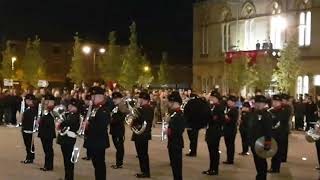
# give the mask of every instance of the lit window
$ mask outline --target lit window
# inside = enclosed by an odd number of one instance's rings
[[[279,15],[276,15],[271,17],[271,25],[270,38],[272,45],[273,43],[273,48],[277,49],[281,49],[283,47],[284,39],[284,30],[286,29],[287,23],[285,18]]]
[[[316,86],[320,86],[320,75],[315,75],[314,78],[314,85]]]
[[[246,20],[245,23],[244,27],[245,31],[243,32],[245,32],[244,49],[247,50],[251,50],[255,49],[255,45],[254,28],[254,20],[252,19],[250,20]]]
[[[297,80],[297,94],[303,94],[302,85],[303,87],[302,83],[303,85],[302,78],[300,75]]]
[[[309,77],[308,76],[304,76],[303,81],[303,94],[308,94],[309,92]]]
[[[299,46],[310,46],[311,42],[311,11],[306,11],[308,12],[302,12],[300,13],[299,24]]]
[[[227,23],[225,24],[223,24],[222,27],[222,35],[223,39],[222,44],[222,48],[223,52],[228,52],[229,50],[229,24]]]
[[[208,53],[208,44],[209,46],[208,37],[208,26],[202,26],[201,29],[201,54],[203,55],[207,55]]]

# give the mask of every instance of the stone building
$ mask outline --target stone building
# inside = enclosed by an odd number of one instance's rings
[[[193,88],[197,90],[210,90],[216,85],[220,86],[224,93],[228,92],[228,88],[224,78],[225,69],[226,65],[225,60],[225,56],[228,52],[247,51],[256,51],[256,44],[272,43],[274,49],[281,50],[290,38],[297,38],[301,52],[302,72],[297,81],[296,94],[302,94],[307,93],[311,94],[320,93],[320,53],[320,38],[317,34],[320,30],[320,1],[316,0],[205,0],[199,2],[194,5],[194,23],[193,28],[194,32],[193,51]]]

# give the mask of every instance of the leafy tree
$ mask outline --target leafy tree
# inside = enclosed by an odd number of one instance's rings
[[[147,56],[143,56],[141,61],[141,65],[140,70],[139,68],[140,73],[137,83],[143,87],[143,88],[147,88],[153,80],[154,78],[151,71],[150,64],[146,57]]]
[[[85,62],[83,57],[82,48],[81,40],[78,35],[78,32],[74,37],[73,58],[72,56],[71,68],[67,76],[76,84],[80,86],[82,82],[86,82],[89,80],[89,76],[88,76]]]
[[[131,89],[137,82],[140,74],[141,62],[141,58],[140,49],[137,42],[137,38],[136,25],[134,21],[130,27],[130,32],[131,34],[129,39],[130,43],[125,52],[122,56],[123,62],[121,68],[119,80],[120,85],[127,89]]]
[[[249,62],[247,57],[241,57],[239,58],[235,58],[231,64],[227,64],[226,67],[226,79],[231,92],[238,94],[240,94],[240,92],[246,85],[250,84],[250,74],[252,73],[249,64],[248,66],[248,62]]]
[[[0,71],[2,78],[9,79],[14,78],[14,72],[12,68],[12,58],[14,57],[14,53],[10,46],[10,41],[7,41],[6,44],[6,48],[2,53],[3,59],[1,65],[1,71]]]
[[[269,57],[261,57],[263,58],[259,58],[256,64],[252,65],[249,69],[251,73],[250,75],[250,79],[252,80],[249,85],[250,86],[254,88],[259,89],[263,91],[267,89],[271,84],[273,69],[274,69],[276,64],[275,63],[273,59]]]
[[[297,40],[294,38],[289,41],[287,45],[281,52],[281,56],[278,63],[277,64],[277,68],[274,72],[274,77],[277,82],[279,91],[285,93],[293,93],[295,89],[296,80],[299,74],[301,69],[300,58],[300,51],[299,49]]]
[[[36,87],[38,83],[38,80],[43,79],[45,79],[45,60],[41,57],[40,52],[40,40],[38,36],[36,36],[34,41],[29,40],[28,38],[25,51],[25,55],[23,59],[22,66],[23,75],[23,79],[21,79],[26,86],[31,86]]]
[[[102,79],[106,81],[110,81],[111,80],[116,81],[118,78],[120,73],[121,67],[120,55],[117,50],[118,49],[116,43],[116,33],[117,32],[114,31],[110,32],[109,36],[108,53],[105,53],[102,57],[101,61],[98,62],[98,66],[101,76]]]
[[[161,59],[160,67],[158,73],[158,81],[160,84],[164,84],[169,82],[169,72],[167,58],[167,54],[168,53],[164,52],[162,54],[162,61]]]

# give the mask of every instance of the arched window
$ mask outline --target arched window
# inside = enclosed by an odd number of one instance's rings
[[[308,94],[309,92],[309,77],[308,76],[304,76],[303,81],[303,94]]]
[[[254,17],[256,13],[256,9],[252,2],[248,1],[246,2],[245,2],[242,8],[241,15],[241,17],[245,18],[249,18]]]
[[[311,1],[309,0],[298,0],[297,3],[297,7],[301,10],[299,14],[299,46],[301,47],[305,47],[310,46],[311,42],[311,22],[312,18],[310,9],[308,8],[311,8]]]
[[[299,76],[297,80],[297,94],[303,94],[303,91],[302,86],[303,88],[302,76]]]

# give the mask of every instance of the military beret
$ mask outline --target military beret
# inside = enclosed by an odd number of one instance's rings
[[[97,86],[90,88],[90,91],[91,95],[104,95],[105,91],[104,89],[98,86]]]
[[[148,93],[144,91],[143,91],[139,93],[139,98],[145,99],[146,100],[150,100],[150,96],[149,93]]]
[[[282,100],[282,96],[280,95],[273,95],[272,98],[272,100],[277,101],[281,101]]]
[[[121,98],[124,96],[119,92],[114,92],[113,91],[112,96],[113,99],[117,98]]]
[[[220,93],[216,91],[212,91],[210,95],[211,96],[215,97],[219,99],[221,98],[221,97]]]
[[[228,102],[229,100],[235,102],[239,99],[235,96],[231,95],[228,97]]]
[[[265,96],[261,95],[256,95],[255,98],[255,103],[267,103],[267,98]]]
[[[251,108],[250,103],[248,102],[244,102],[243,105],[243,107]]]
[[[289,100],[290,98],[290,96],[289,95],[284,93],[284,94],[281,95],[283,100]]]
[[[171,93],[168,97],[168,101],[173,102],[177,102],[181,104],[182,103],[182,99],[179,93],[180,92],[175,91]]]
[[[25,96],[25,100],[36,100],[36,97],[32,94],[28,94]]]
[[[55,98],[52,94],[47,94],[44,96],[45,100],[53,100],[54,102]]]

